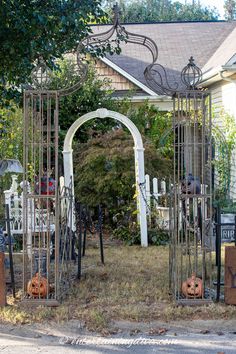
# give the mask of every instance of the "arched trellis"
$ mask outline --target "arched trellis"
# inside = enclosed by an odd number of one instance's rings
[[[73,153],[72,144],[73,138],[77,130],[86,122],[90,120],[95,118],[99,118],[103,119],[109,117],[114,119],[120,122],[126,126],[130,132],[133,138],[134,142],[135,169],[135,173],[137,190],[137,200],[138,218],[140,226],[141,240],[141,245],[145,247],[148,246],[147,229],[146,210],[146,206],[144,197],[145,193],[144,186],[145,177],[144,166],[144,151],[142,139],[141,135],[139,131],[132,121],[127,117],[122,114],[102,108],[92,112],[86,114],[80,117],[72,124],[67,133],[64,142],[63,157],[64,155],[64,170],[65,186],[69,186],[72,181],[72,192],[74,189],[73,166]]]

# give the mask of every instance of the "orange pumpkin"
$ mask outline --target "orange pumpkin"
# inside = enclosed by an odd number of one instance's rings
[[[182,283],[182,294],[187,298],[199,298],[203,297],[203,286],[202,279],[198,278],[194,272],[192,275],[192,276]]]
[[[28,283],[27,288],[27,294],[34,298],[46,298],[49,290],[48,282],[47,278],[44,277],[39,275],[39,273],[36,273]]]

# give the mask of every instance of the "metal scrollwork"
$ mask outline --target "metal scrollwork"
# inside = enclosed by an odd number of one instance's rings
[[[170,96],[174,96],[178,93],[186,93],[186,91],[198,91],[197,85],[201,82],[202,76],[202,72],[200,68],[195,64],[192,56],[191,56],[187,65],[183,69],[181,73],[180,78],[182,83],[181,87],[176,81],[171,84],[170,85],[167,73],[165,69],[162,65],[154,62],[145,68],[144,75],[147,82],[152,89],[159,94],[167,95]]]
[[[79,70],[81,77],[79,82],[73,86],[59,91],[59,94],[62,96],[67,95],[77,90],[83,83],[86,79],[88,70],[88,63],[84,59],[84,53],[89,53],[93,56],[105,56],[107,52],[112,53],[118,51],[119,53],[119,45],[121,41],[126,43],[130,43],[142,45],[146,47],[151,53],[153,62],[157,61],[158,54],[158,50],[155,42],[151,39],[145,36],[132,33],[126,30],[125,27],[120,24],[120,11],[117,3],[113,8],[114,17],[113,22],[113,26],[108,30],[102,33],[90,35],[80,42],[77,48],[77,62]],[[114,48],[114,44],[116,45]]]
[[[177,80],[182,82],[181,88],[176,81],[170,83],[169,78],[165,69],[162,65],[157,62],[158,56],[158,48],[155,42],[150,38],[143,35],[137,34],[127,31],[125,27],[120,22],[120,10],[117,4],[113,7],[114,18],[112,27],[106,31],[101,33],[89,35],[79,43],[76,51],[77,63],[77,73],[79,78],[77,83],[73,85],[68,83],[68,87],[63,88],[58,90],[59,96],[65,96],[74,92],[80,88],[86,80],[88,73],[88,61],[85,54],[89,54],[94,57],[105,56],[107,52],[111,54],[120,52],[120,42],[136,44],[146,47],[150,53],[153,61],[145,68],[144,73],[145,78],[148,84],[156,93],[172,96],[179,92],[186,90],[196,90],[199,83],[202,77],[202,71],[195,65],[193,57],[190,58],[186,67],[182,70],[180,80]],[[40,90],[47,89],[51,81],[52,73],[41,57],[39,63],[32,71],[32,81],[35,88]]]
[[[178,89],[178,83],[176,82],[171,86],[169,83],[166,71],[164,67],[160,64],[156,63],[153,63],[146,67],[146,68],[144,72],[144,75],[147,82],[152,89],[159,94],[171,96],[175,94]]]
[[[74,92],[80,88],[86,80],[88,72],[88,63],[86,59],[86,52],[95,57],[100,56],[104,56],[108,53],[120,52],[120,42],[131,43],[145,46],[151,54],[153,63],[155,63],[158,57],[158,48],[153,40],[145,36],[132,33],[126,30],[125,27],[120,24],[120,11],[117,3],[113,8],[114,18],[112,27],[108,30],[102,33],[89,35],[79,43],[76,51],[77,63],[77,71],[79,78],[78,82],[75,84],[58,90],[59,96],[65,96]],[[42,58],[39,58],[39,64],[32,70],[32,81],[35,88],[40,90],[47,89],[50,83],[51,76],[51,71],[44,62]]]

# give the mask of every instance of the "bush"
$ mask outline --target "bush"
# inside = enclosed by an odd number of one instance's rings
[[[141,239],[140,232],[137,227],[133,230],[128,226],[121,225],[113,231],[113,237],[120,240],[124,241],[125,243],[126,244],[132,246],[130,245],[140,244]]]
[[[156,229],[149,229],[148,232],[148,240],[149,244],[152,244],[157,246],[164,245],[168,244],[169,242],[169,235],[168,231],[162,230],[158,228],[154,228]]]

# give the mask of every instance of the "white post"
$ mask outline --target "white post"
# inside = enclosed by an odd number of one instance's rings
[[[70,187],[71,185],[72,190],[72,194],[74,198],[74,191],[73,164],[73,149],[67,151],[63,151],[64,169],[64,183],[65,187]],[[74,210],[74,199],[72,202],[72,210],[73,208],[72,217],[72,222],[71,224],[69,219],[68,221],[68,225],[69,227],[72,223],[72,230],[74,231],[76,230],[76,226]]]
[[[157,208],[158,204],[158,195],[159,197],[158,192],[158,180],[157,178],[153,178],[153,195],[155,199],[154,200],[154,204]]]
[[[135,158],[136,174],[137,202],[137,206],[139,218],[141,237],[141,246],[146,247],[148,246],[147,223],[146,208],[146,204],[145,200],[146,196],[145,187],[144,163],[144,149],[135,147]]]
[[[161,194],[166,194],[166,183],[163,179],[161,182]]]
[[[69,187],[72,182],[72,188],[74,193],[74,189],[73,172],[73,149],[67,151],[63,151],[64,169],[64,185],[67,187]]]
[[[149,216],[149,221],[151,224],[151,200],[150,183],[150,177],[147,173],[145,176],[146,188],[146,197],[148,209],[147,212]]]

